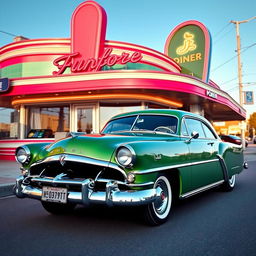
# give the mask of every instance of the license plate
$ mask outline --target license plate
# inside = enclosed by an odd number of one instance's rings
[[[41,198],[43,201],[47,201],[59,203],[67,203],[67,188],[49,187],[43,187],[42,194],[42,198]]]

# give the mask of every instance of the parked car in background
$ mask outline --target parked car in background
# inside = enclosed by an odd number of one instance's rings
[[[232,135],[220,135],[220,137],[222,140],[223,141],[233,143],[238,145],[242,145],[242,139],[240,137]],[[248,144],[248,142],[246,139],[245,141],[245,145],[247,148]]]
[[[72,211],[77,204],[87,205],[98,204],[130,206],[142,206],[145,218],[151,225],[157,225],[166,221],[171,211],[174,199],[183,199],[219,185],[226,191],[231,191],[236,183],[236,175],[241,172],[245,166],[242,146],[221,141],[211,124],[204,118],[198,115],[178,110],[146,110],[117,115],[108,122],[100,134],[92,134],[84,135],[77,133],[73,133],[68,137],[51,144],[47,143],[25,145],[17,148],[16,153],[16,159],[21,165],[22,174],[16,181],[15,194],[20,198],[28,197],[41,200],[42,206],[49,212],[53,214],[60,214]]]
[[[254,136],[253,139],[253,143],[256,144],[256,136]]]

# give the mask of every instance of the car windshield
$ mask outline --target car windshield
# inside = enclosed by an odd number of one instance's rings
[[[178,120],[176,117],[164,115],[141,115],[137,116],[132,116],[116,119],[109,121],[103,130],[102,133],[107,134],[112,133],[125,132],[129,131],[130,132],[134,132],[138,131],[142,132],[152,132],[159,133],[176,134],[177,130],[177,126]]]

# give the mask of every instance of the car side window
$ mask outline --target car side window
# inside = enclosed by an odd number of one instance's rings
[[[201,121],[195,119],[187,118],[186,117],[186,122],[188,130],[189,130],[189,134],[190,134],[194,131],[198,132],[199,134],[199,138],[205,138],[205,136]]]
[[[189,134],[186,126],[185,119],[182,119],[181,128],[181,135],[184,136],[189,136]]]
[[[206,137],[207,138],[212,139],[216,139],[216,137],[211,130],[206,124],[202,123],[203,127]]]

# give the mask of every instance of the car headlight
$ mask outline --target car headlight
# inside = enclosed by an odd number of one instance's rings
[[[116,157],[117,162],[121,165],[127,168],[132,167],[135,160],[135,153],[132,148],[126,146],[122,146],[117,150]]]
[[[31,154],[29,148],[25,146],[21,146],[23,147],[18,147],[16,151],[16,161],[20,163],[21,164],[28,163],[30,159]]]

